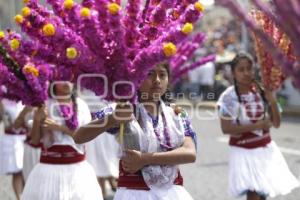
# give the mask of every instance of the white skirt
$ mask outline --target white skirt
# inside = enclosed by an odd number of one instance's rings
[[[37,148],[33,147],[26,143],[24,145],[24,154],[23,165],[23,169],[22,171],[25,182],[26,182],[30,173],[36,164],[38,164],[40,159],[41,152],[41,148]]]
[[[38,163],[34,168],[30,174],[27,181],[22,195],[21,200],[103,200],[101,189],[97,181],[95,173],[91,165],[85,161],[81,161],[83,162],[72,164],[62,164],[64,165]]]
[[[164,192],[165,194],[166,195],[157,194],[151,190],[150,191],[142,190],[135,190],[123,188],[118,188],[116,193],[114,197],[114,200],[193,200],[193,199],[183,186],[173,185],[169,190]]]
[[[253,149],[249,149],[231,146],[230,149],[229,172],[229,194],[235,197],[239,197],[245,194],[249,191],[254,191],[263,196],[267,196],[274,197],[278,195],[284,195],[289,193],[295,188],[299,186],[299,182],[295,177],[290,171],[282,154],[274,141],[273,141],[265,147],[262,147]]]
[[[24,135],[15,135],[1,134],[0,137],[0,175],[2,175],[20,172],[22,170],[23,166],[24,143],[26,136]]]
[[[118,177],[119,169],[119,160],[118,155],[119,149],[119,145],[113,135],[107,133],[103,133],[93,140],[86,144],[86,154],[87,160],[93,167],[96,173],[97,177]]]

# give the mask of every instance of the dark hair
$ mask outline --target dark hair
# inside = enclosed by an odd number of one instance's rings
[[[74,106],[73,109],[73,114],[76,114],[78,110],[77,99],[76,101],[77,97],[77,88],[74,84],[73,90],[71,92],[71,99]],[[48,91],[49,93],[49,97],[52,98],[53,98],[51,91],[51,87],[50,85]],[[53,92],[56,96],[56,86],[54,83],[53,88]],[[50,83],[53,84],[53,83],[54,82]]]
[[[248,61],[252,66],[254,63],[254,61],[251,55],[247,53],[243,52],[239,52],[231,62],[230,65],[232,73],[234,73],[234,71],[236,67],[240,60],[244,59],[248,60]],[[234,79],[234,85],[235,91],[238,97],[238,100],[241,104],[241,99],[237,86],[237,82],[235,78]]]
[[[252,65],[254,65],[254,61],[253,57],[249,54],[244,52],[241,52],[237,53],[237,54],[231,62],[230,64],[232,72],[233,72],[236,66],[240,60],[244,59],[248,60],[248,62]]]
[[[239,52],[235,57],[230,64],[232,72],[233,73],[236,67],[240,60],[244,59],[248,60],[248,61],[252,66],[254,65],[254,61],[253,57],[249,54],[244,52]],[[254,79],[253,81],[255,82],[259,90],[259,91],[264,103],[264,118],[267,111],[267,105],[268,103],[265,97],[265,93],[263,87]],[[234,87],[236,94],[238,98],[239,103],[242,104],[242,102],[240,94],[238,90],[237,83],[236,79],[234,77]],[[238,116],[239,118],[239,114],[238,113],[237,120],[238,125],[240,122]]]
[[[176,100],[171,97],[173,97],[171,92],[170,89],[170,84],[168,84],[168,87],[166,91],[162,96],[161,98],[164,102],[168,104],[176,102],[174,101]],[[172,78],[171,73],[170,66],[169,62],[165,61],[164,62],[160,64],[158,64],[162,66],[166,69],[168,76],[168,82],[171,83],[171,76]]]
[[[71,95],[71,99],[73,103],[74,108],[73,106],[73,109],[74,113],[72,113],[76,115],[78,112],[77,96],[76,88],[74,85],[73,90]]]

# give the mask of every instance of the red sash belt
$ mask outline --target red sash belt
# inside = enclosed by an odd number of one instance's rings
[[[266,146],[268,144],[271,142],[271,138],[269,133],[268,132],[264,132],[262,136],[259,136],[251,132],[246,132],[248,133],[243,133],[243,135],[242,136],[238,138],[234,137],[230,137],[230,139],[229,144],[232,146],[236,146],[249,149],[257,148]]]
[[[31,138],[28,136],[25,141],[25,143],[34,148],[42,148],[43,144],[42,143],[36,144],[31,143]]]
[[[18,131],[10,129],[11,130],[5,130],[5,134],[10,135],[26,135],[26,131],[24,130],[20,130]]]
[[[145,182],[142,175],[141,171],[138,172],[134,174],[130,174],[124,171],[124,170],[122,167],[121,160],[119,163],[119,174],[118,187],[124,187],[128,189],[143,190],[150,190],[150,189]],[[183,179],[179,171],[178,170],[178,175],[174,182],[174,185],[183,185]]]
[[[54,145],[47,149],[42,149],[42,151],[40,161],[41,163],[54,164],[72,164],[80,162],[84,160],[85,160],[85,155],[78,152],[71,146],[65,145]]]

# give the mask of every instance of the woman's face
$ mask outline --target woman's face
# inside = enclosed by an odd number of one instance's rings
[[[55,90],[56,96],[68,96],[72,93],[73,89],[73,84],[69,82],[57,82],[59,83],[55,83]]]
[[[234,69],[233,75],[236,80],[238,84],[246,86],[249,86],[252,82],[254,75],[252,64],[248,59],[244,58],[239,60]]]
[[[169,80],[168,75],[169,75],[167,70],[163,65],[159,65],[150,71],[146,80],[141,84],[140,89],[141,97],[141,101],[146,100],[151,100],[158,101],[160,98],[167,90]]]

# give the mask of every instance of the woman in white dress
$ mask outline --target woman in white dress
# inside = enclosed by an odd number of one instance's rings
[[[119,145],[114,136],[110,134],[105,132],[86,144],[86,154],[87,160],[93,167],[96,173],[97,178],[102,191],[103,196],[104,200],[107,196],[106,181],[108,181],[113,191],[116,191],[116,180],[118,177],[119,168],[118,166],[119,160],[118,156],[119,150]],[[87,103],[89,108],[91,112],[92,119],[95,119],[96,112],[108,106],[109,102],[102,100],[98,97],[92,92],[88,90],[84,90],[80,93],[80,97]]]
[[[87,143],[87,160],[93,167],[96,173],[97,178],[100,185],[104,199],[107,197],[106,182],[107,180],[110,185],[112,190],[115,191],[116,189],[116,180],[118,177],[119,170],[118,163],[119,163],[118,152],[119,146],[114,136],[110,134],[105,132],[93,140]]]
[[[31,140],[32,144],[39,144],[42,140],[43,146],[40,161],[34,168],[30,174],[26,183],[22,196],[22,200],[99,200],[103,199],[100,187],[98,185],[95,173],[92,167],[85,159],[85,150],[84,146],[75,144],[72,136],[77,127],[87,124],[91,119],[89,110],[86,104],[81,99],[74,97],[73,85],[68,82],[57,82],[53,87],[53,91],[55,96],[47,101],[45,107],[40,107],[35,114],[32,131]]]
[[[230,135],[229,182],[229,192],[231,196],[238,197],[243,195],[247,195],[247,200],[264,200],[268,197],[274,197],[278,195],[284,195],[288,193],[293,189],[299,186],[299,183],[290,171],[286,163],[284,158],[275,142],[271,140],[270,129],[272,127],[279,128],[280,124],[280,114],[276,99],[268,88],[263,88],[253,80],[253,59],[248,55],[240,52],[232,62],[231,66],[235,84],[222,93],[218,101],[219,110],[221,118],[221,127],[224,133]]]
[[[24,145],[24,141],[26,137],[26,130],[22,127],[22,123],[24,119],[24,112],[22,112],[24,106],[19,101],[18,103],[5,99],[2,100],[3,108],[3,121],[5,128],[5,134],[0,135],[0,175],[12,174],[12,182],[14,191],[17,199],[19,199],[23,189],[24,183],[22,175],[23,161]]]
[[[31,142],[31,137],[30,135],[33,123],[33,117],[34,113],[36,110],[36,108],[31,108],[30,112],[27,113],[25,117],[25,125],[28,131],[28,134],[24,144],[24,149],[23,168],[22,172],[24,179],[26,185],[26,182],[30,173],[36,164],[39,163],[42,145],[42,143],[40,143],[36,145],[32,143]]]
[[[167,89],[169,81],[169,64],[163,63],[150,72],[147,78],[142,84],[139,90],[139,102],[134,106],[135,114],[131,105],[120,105],[109,107],[99,112],[96,120],[89,124],[90,126],[82,127],[76,131],[74,138],[76,142],[81,143],[89,141],[106,131],[115,133],[121,123],[126,123],[123,143],[122,136],[119,136],[124,147],[124,154],[121,158],[119,170],[119,175],[118,188],[114,199],[119,200],[191,200],[192,198],[183,186],[183,180],[178,167],[181,164],[192,163],[196,160],[195,134],[185,113],[175,112],[173,108],[167,105],[162,101],[166,96]]]

